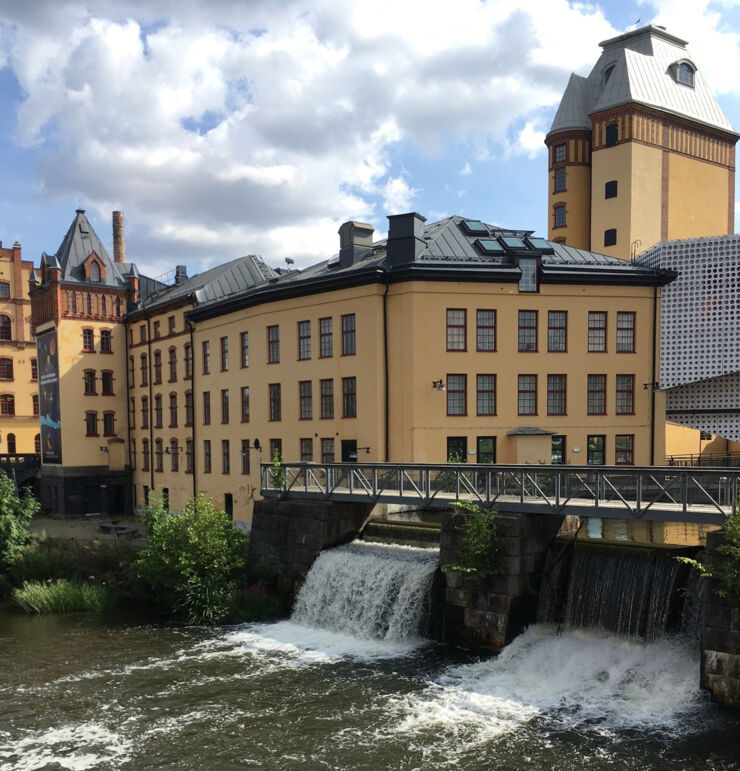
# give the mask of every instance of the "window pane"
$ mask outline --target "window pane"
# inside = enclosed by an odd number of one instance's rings
[[[466,311],[463,309],[447,309],[446,314],[447,331],[446,332],[446,349],[449,351],[462,351],[466,350]]]
[[[518,316],[519,321],[518,338],[518,350],[521,352],[533,352],[537,350],[537,311],[519,311]]]
[[[588,317],[588,352],[606,352],[606,332],[607,316],[606,312],[589,312]]]
[[[533,415],[537,414],[536,390],[537,375],[518,375],[518,415]]]
[[[548,352],[565,352],[567,349],[567,313],[564,311],[548,311]]]
[[[476,349],[479,351],[496,351],[496,314],[495,310],[478,310],[476,313]]]

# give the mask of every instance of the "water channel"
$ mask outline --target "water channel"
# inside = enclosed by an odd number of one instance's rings
[[[341,579],[341,555],[328,554],[312,569],[292,620],[212,629],[153,627],[78,616],[34,617],[0,612],[0,769],[36,769],[497,769],[740,769],[740,716],[717,708],[700,689],[698,651],[683,637],[644,642],[593,630],[559,630],[547,624],[532,626],[495,658],[480,659],[469,652],[431,644],[412,633],[423,580],[434,560],[422,554],[403,555],[407,568],[388,569],[382,549],[374,549],[363,570],[354,569]],[[359,565],[357,549],[343,547],[345,564]],[[377,590],[362,601],[363,581]],[[383,593],[397,601],[384,602]]]

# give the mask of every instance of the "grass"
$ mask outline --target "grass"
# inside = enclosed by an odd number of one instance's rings
[[[34,582],[27,582],[21,587],[14,590],[12,596],[13,601],[26,612],[39,614],[87,611],[101,612],[109,606],[110,597],[106,587],[96,584],[62,579],[50,583]]]

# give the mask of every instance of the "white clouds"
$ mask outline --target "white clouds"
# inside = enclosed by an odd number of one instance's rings
[[[465,163],[459,172],[460,177],[461,176],[468,176],[472,174],[472,168],[468,160]]]
[[[412,202],[419,192],[417,189],[410,187],[406,181],[400,177],[394,177],[389,179],[383,188],[383,205],[386,211],[394,213],[401,213],[409,210],[412,206]]]
[[[545,137],[545,132],[535,128],[535,121],[527,121],[524,126],[519,132],[515,143],[513,149],[514,154],[523,154],[530,158],[530,159],[545,151],[544,141]]]

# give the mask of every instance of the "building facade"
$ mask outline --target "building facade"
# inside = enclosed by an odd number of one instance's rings
[[[548,230],[550,239],[628,260],[661,241],[728,234],[734,231],[735,145],[738,138],[682,40],[666,32],[662,27],[647,26],[600,43],[603,51],[588,77],[572,75],[545,141],[548,149]]]

